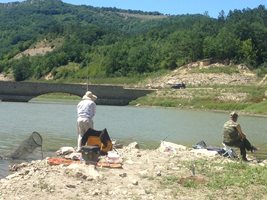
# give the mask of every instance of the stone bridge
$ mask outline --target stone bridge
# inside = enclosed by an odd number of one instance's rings
[[[139,89],[135,89],[125,88],[121,86],[107,85],[98,85],[76,84],[66,84],[48,83],[26,82],[1,81],[0,81],[0,100],[2,101],[23,102],[27,102],[36,97],[43,94],[52,93],[67,93],[81,97],[84,95],[87,90],[92,91],[98,98],[96,103],[102,105],[127,105],[131,101],[136,99],[142,96],[144,96],[154,91],[155,90]]]

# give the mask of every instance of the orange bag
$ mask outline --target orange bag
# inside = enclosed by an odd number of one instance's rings
[[[93,146],[97,146],[101,149],[100,150],[101,155],[106,155],[108,151],[111,151],[113,147],[112,142],[106,129],[100,131],[89,128],[82,138],[82,145]]]

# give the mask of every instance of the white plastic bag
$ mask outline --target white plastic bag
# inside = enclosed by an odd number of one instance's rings
[[[172,154],[174,154],[178,152],[176,151],[186,150],[186,147],[182,145],[179,145],[174,143],[163,141],[162,140],[159,148],[160,153],[161,152],[166,152]]]

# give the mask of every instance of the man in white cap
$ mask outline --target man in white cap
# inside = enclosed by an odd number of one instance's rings
[[[240,153],[243,161],[248,161],[246,157],[246,150],[253,152],[257,150],[257,148],[251,145],[251,144],[246,137],[246,135],[243,131],[242,133],[241,127],[239,123],[237,123],[238,115],[236,112],[231,112],[230,114],[230,118],[224,125],[224,130],[223,143],[229,146],[234,146],[239,148],[240,149]]]
[[[82,143],[82,140],[81,142],[83,136],[89,128],[94,128],[93,117],[95,116],[96,110],[96,106],[95,101],[97,98],[91,91],[87,91],[80,102],[78,103],[77,108],[77,130],[78,138],[77,143],[78,141],[77,150],[78,151],[82,150],[81,149]]]

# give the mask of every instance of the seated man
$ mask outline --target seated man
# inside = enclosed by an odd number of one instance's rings
[[[246,157],[246,150],[253,152],[257,150],[257,148],[256,148],[250,144],[250,143],[247,139],[245,134],[242,132],[241,127],[239,123],[237,123],[238,115],[236,112],[231,112],[230,117],[230,118],[224,125],[224,132],[223,143],[229,146],[232,146],[240,148],[240,152],[243,161],[248,161]]]

